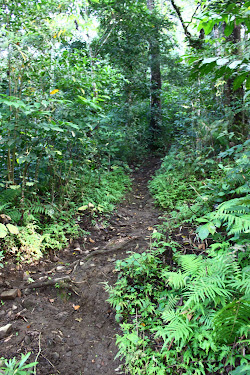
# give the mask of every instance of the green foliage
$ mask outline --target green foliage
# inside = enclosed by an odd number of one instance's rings
[[[122,320],[121,327],[123,334],[117,336],[117,342],[119,349],[118,355],[125,358],[126,368],[132,374],[171,374],[177,372],[183,374],[204,374],[208,371],[213,373],[229,365],[235,367],[236,359],[244,365],[246,358],[240,353],[246,344],[245,339],[248,334],[249,299],[247,290],[242,288],[242,282],[246,270],[242,270],[235,256],[221,255],[213,255],[206,257],[191,255],[179,255],[175,257],[176,265],[171,269],[163,263],[160,249],[140,254],[133,254],[125,260],[117,262],[117,268],[121,273],[114,287],[107,286],[110,295],[109,301],[116,310],[118,321]],[[238,343],[232,347],[231,342]]]
[[[34,374],[34,370],[32,368],[38,363],[36,362],[30,363],[28,364],[26,363],[30,355],[30,353],[25,354],[27,355],[22,354],[20,360],[18,361],[15,357],[9,360],[3,359],[4,358],[1,359],[0,370],[3,370],[5,375],[29,375]]]
[[[219,55],[211,57],[206,57],[200,60],[195,60],[195,72],[199,71],[200,74],[209,74],[211,71],[216,74],[216,78],[222,77],[227,78],[230,76],[234,77],[233,85],[233,89],[236,90],[246,81],[246,88],[249,89],[249,72],[247,68],[247,64],[249,60],[249,55],[245,53],[242,59],[240,55],[232,53],[231,56],[227,53],[234,50],[232,45],[233,39],[229,37],[234,33],[235,26],[244,25],[246,34],[250,32],[249,13],[250,1],[229,2],[221,6],[220,4],[214,1],[212,4],[208,3],[204,8],[202,13],[200,15],[200,20],[198,30],[203,29],[206,35],[211,34],[215,27],[219,28],[222,23],[226,24],[223,31],[223,36],[220,41],[225,48],[224,50],[221,49]],[[240,46],[247,50],[249,49],[249,40],[245,40]],[[211,44],[218,42],[219,41],[211,40]]]
[[[180,141],[178,146],[173,147],[163,161],[162,166],[150,183],[150,188],[158,204],[167,209],[165,221],[152,236],[154,240],[151,251],[141,254],[133,254],[127,259],[117,263],[117,270],[121,272],[115,287],[107,287],[110,296],[109,301],[115,309],[117,320],[121,323],[122,335],[117,335],[118,355],[125,359],[125,369],[132,374],[196,374],[221,373],[229,365],[232,369],[231,373],[247,373],[248,356],[245,352],[249,339],[249,315],[250,311],[249,288],[249,250],[247,236],[249,232],[249,141],[232,147],[228,147],[218,155],[215,148],[205,146],[203,151],[192,149],[192,141],[188,139],[184,142]],[[195,227],[202,223],[206,223],[197,229],[201,241],[202,255],[182,255],[180,251],[181,244],[172,239],[176,229],[186,223]],[[191,252],[199,253],[199,247],[189,239],[188,248]],[[165,265],[165,257],[173,254],[172,267]],[[178,183],[172,187],[173,177]],[[191,185],[193,190],[186,193]],[[211,151],[208,159],[207,150]],[[165,184],[161,181],[170,181]]]
[[[165,157],[161,166],[156,175],[149,184],[150,190],[159,206],[165,209],[171,210],[179,204],[192,200],[195,187],[199,186],[199,182],[195,176],[195,172],[191,165],[192,160],[190,160],[190,164],[186,163],[185,164],[186,150],[181,151],[173,147],[166,157]]]
[[[65,201],[61,201],[59,196],[53,204],[42,196],[40,199],[36,196],[32,199],[24,199],[20,207],[14,200],[6,205],[4,205],[3,212],[9,215],[16,210],[19,214],[9,217],[9,219],[22,216],[23,220],[19,227],[9,224],[0,224],[0,231],[3,226],[2,244],[6,252],[10,252],[16,256],[19,261],[30,261],[39,259],[45,253],[49,250],[60,250],[66,246],[69,238],[73,239],[77,238],[85,233],[79,226],[81,219],[80,215],[85,215],[90,213],[85,211],[81,213],[77,211],[81,204],[88,206],[91,203],[93,207],[90,215],[97,215],[107,213],[113,210],[116,203],[121,200],[125,192],[131,186],[131,182],[123,167],[114,165],[110,171],[106,169],[100,170],[96,170],[86,169],[83,177],[76,179],[72,182],[73,186],[67,189],[68,197],[64,197]],[[13,233],[13,229],[18,229],[17,233]],[[78,216],[78,223],[75,217]]]

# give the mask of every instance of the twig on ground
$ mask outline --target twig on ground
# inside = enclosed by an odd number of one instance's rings
[[[40,355],[41,351],[41,331],[39,334],[39,342],[38,340],[39,344],[39,350],[35,359],[35,361],[36,363]],[[36,372],[37,362],[34,367],[34,375],[36,375]]]
[[[60,371],[56,369],[53,363],[46,357],[42,354],[40,355],[47,361],[48,361],[49,364],[56,370],[59,375],[60,373]]]

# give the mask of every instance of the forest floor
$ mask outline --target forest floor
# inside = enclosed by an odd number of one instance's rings
[[[104,288],[103,282],[108,282],[111,286],[117,281],[117,275],[115,265],[116,260],[126,258],[128,250],[140,253],[149,248],[153,226],[159,223],[160,212],[155,208],[147,187],[148,181],[159,166],[159,160],[155,159],[145,162],[143,166],[132,174],[133,182],[133,187],[109,218],[99,218],[92,226],[90,217],[83,217],[81,224],[82,228],[89,231],[89,235],[70,244],[68,248],[41,261],[37,265],[21,266],[10,262],[0,273],[0,293],[7,290],[13,289],[11,299],[3,301],[0,307],[0,327],[11,324],[10,333],[0,339],[0,357],[10,358],[14,356],[19,357],[20,353],[32,352],[29,361],[37,360],[36,374],[47,375],[57,374],[70,375],[108,375],[123,374],[120,360],[114,358],[118,350],[115,343],[119,327],[115,320],[115,314],[107,301],[108,295]],[[29,283],[31,277],[34,283]]]

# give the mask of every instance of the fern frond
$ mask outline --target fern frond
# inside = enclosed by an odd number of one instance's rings
[[[0,213],[4,211],[3,210],[10,206],[10,203],[5,203],[1,205],[0,206]]]
[[[179,300],[180,300],[179,296],[175,296],[170,294],[168,297],[167,303],[166,303],[164,307],[164,311],[168,311],[173,310],[176,306]]]
[[[214,275],[210,277],[204,277],[195,281],[194,283],[190,283],[187,291],[183,294],[188,298],[187,305],[191,304],[191,305],[199,303],[201,301],[205,301],[206,299],[210,299],[210,301],[214,301],[218,296],[223,299],[228,298],[232,295],[230,291],[226,289],[225,284],[219,275]]]
[[[201,256],[197,256],[193,254],[188,254],[190,255],[181,255],[178,260],[178,262],[181,266],[181,267],[186,274],[191,274],[189,275],[195,276],[202,267],[203,269],[204,262],[203,258]]]
[[[166,272],[166,271],[162,273],[163,278],[165,278],[167,282],[173,289],[178,290],[185,287],[187,278],[188,278],[188,275],[181,272],[182,271],[174,272]]]
[[[250,195],[244,197],[232,199],[228,201],[224,202],[219,206],[215,215],[215,218],[228,223],[229,234],[238,234],[244,232],[248,232],[250,229],[250,213],[249,215],[250,207]]]
[[[11,217],[12,221],[13,222],[18,223],[20,220],[22,215],[20,211],[20,210],[14,208],[12,209],[8,209],[6,210],[6,214],[7,214]]]
[[[249,331],[249,323],[250,309],[250,305],[249,301],[239,300],[235,300],[224,307],[219,311],[218,311],[214,317],[215,340],[218,342],[224,342],[228,344],[233,343],[239,335],[240,330],[242,334],[242,328],[246,336]]]
[[[190,323],[186,318],[185,316],[178,314],[173,313],[175,312],[171,312],[167,314],[163,314],[163,320],[170,323],[165,326],[156,327],[154,330],[156,331],[155,337],[162,337],[164,341],[164,344],[162,348],[162,351],[164,351],[165,347],[174,339],[177,344],[178,342],[180,346],[182,346],[181,342],[184,342],[183,343],[189,338],[192,333],[192,329],[190,325]]]
[[[236,290],[238,290],[241,294],[246,295],[246,296],[250,294],[250,266],[247,266],[249,267],[245,267],[242,271],[242,273],[241,277],[234,278],[231,283],[231,287]]]
[[[48,205],[43,205],[40,203],[35,203],[37,204],[32,204],[29,210],[30,210],[31,213],[36,214],[45,215],[51,217],[53,217],[54,213],[54,209],[51,205],[47,204]]]
[[[243,365],[236,367],[236,369],[231,372],[230,371],[230,375],[248,375],[250,372],[250,365],[246,364],[244,365]]]
[[[242,185],[235,190],[237,194],[246,194],[250,193],[250,186],[247,182],[246,184]]]
[[[20,188],[16,188],[18,189],[10,189],[2,190],[0,193],[0,204],[8,204],[12,202],[19,196],[20,196],[21,191]]]

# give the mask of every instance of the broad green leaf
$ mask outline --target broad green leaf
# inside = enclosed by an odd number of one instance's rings
[[[221,58],[216,61],[216,62],[218,66],[222,66],[227,64],[229,60],[228,58]]]
[[[211,30],[212,31],[215,24],[214,20],[211,20],[203,24],[203,27],[206,35],[210,34]]]
[[[214,224],[215,223],[209,222],[204,225],[199,227],[198,230],[198,234],[201,240],[203,240],[207,238],[210,233],[213,234],[216,232],[216,228]]]
[[[198,228],[198,234],[201,240],[203,240],[207,238],[210,232],[209,231],[207,227],[205,226],[207,225],[204,225]]]
[[[227,37],[231,35],[233,31],[234,27],[234,22],[231,22],[225,26],[225,28],[224,33],[226,37],[227,35]]]
[[[203,59],[202,64],[209,64],[217,60],[219,58],[215,57],[211,57],[213,58],[207,58]]]
[[[246,72],[236,77],[233,83],[233,89],[236,90],[242,85],[248,74],[248,72]]]
[[[0,224],[0,238],[2,238],[6,237],[6,236],[8,233],[8,231],[5,225],[1,223]]]
[[[7,224],[6,226],[11,234],[15,234],[15,235],[19,233],[19,231],[18,227],[11,224]]]
[[[242,63],[242,60],[237,60],[233,61],[230,65],[229,63],[229,68],[231,69],[235,69],[238,65]]]
[[[246,82],[246,89],[249,90],[250,90],[250,75],[248,75]]]

